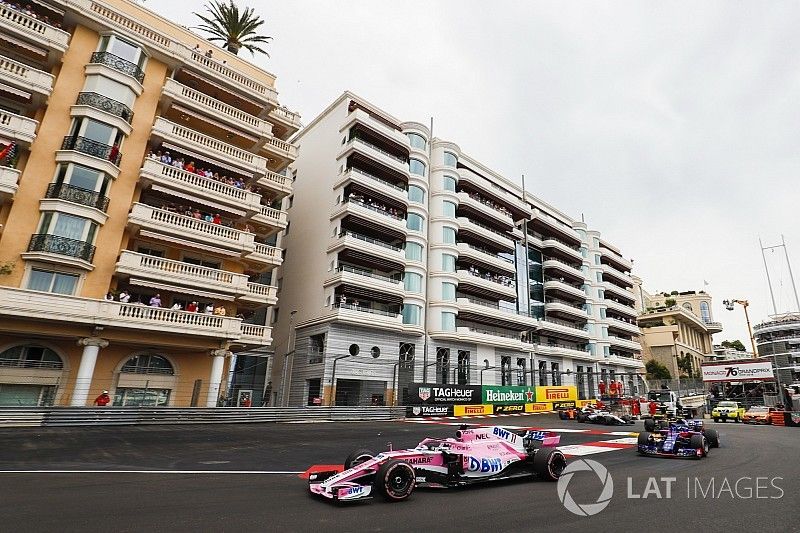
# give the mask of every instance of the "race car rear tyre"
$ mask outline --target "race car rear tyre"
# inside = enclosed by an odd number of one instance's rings
[[[710,447],[715,448],[719,448],[720,444],[719,443],[719,435],[717,431],[712,429],[708,429],[703,432]]]
[[[701,434],[693,434],[690,439],[690,447],[695,450],[700,449],[702,450],[702,457],[708,456],[709,446],[707,439]]]
[[[583,413],[578,413],[577,417],[577,421],[580,423],[585,423],[587,420],[587,415],[586,415]]]
[[[397,502],[402,501],[408,498],[414,490],[416,478],[414,468],[408,463],[399,459],[395,459],[382,464],[379,468],[376,474],[374,485],[378,493],[384,496],[385,499],[392,502]]]
[[[355,466],[373,458],[375,454],[371,451],[367,449],[358,449],[348,455],[344,462],[344,466],[345,470],[349,469]]]
[[[655,429],[655,420],[652,418],[646,418],[644,421],[644,430],[647,432],[653,432]]]
[[[559,411],[558,416],[559,414],[559,419],[563,420],[567,420],[567,414],[563,411]]]
[[[650,432],[645,431],[640,433],[639,432],[637,445],[641,446],[642,445],[648,445],[650,440],[651,434]]]
[[[533,459],[533,468],[534,472],[544,479],[550,481],[556,481],[561,475],[566,466],[566,459],[563,453],[559,450],[555,448],[541,448],[535,452]]]

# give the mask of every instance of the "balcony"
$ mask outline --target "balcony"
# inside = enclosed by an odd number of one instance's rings
[[[527,343],[522,340],[522,335],[517,333],[496,328],[487,327],[471,326],[457,326],[456,332],[431,331],[430,335],[435,338],[446,338],[464,342],[486,345],[510,349],[516,349],[526,351],[532,349],[532,345]]]
[[[127,105],[95,92],[80,92],[76,101],[76,105],[80,105],[89,106],[100,110],[122,119],[130,125],[133,117],[133,112]]]
[[[641,352],[642,348],[640,343],[636,341],[612,335],[608,335],[608,340],[612,346],[617,346],[627,350],[631,350],[635,352]]]
[[[0,166],[0,203],[9,199],[13,199],[18,189],[18,182],[21,171],[13,168]]]
[[[246,292],[238,297],[238,300],[263,305],[275,305],[277,302],[277,287],[273,286],[251,282],[246,282]]]
[[[485,249],[480,248],[463,242],[459,242],[456,244],[459,254],[459,258],[470,259],[484,265],[491,266],[495,268],[500,269],[512,274],[516,273],[516,268],[513,261],[502,257]]]
[[[144,73],[139,66],[132,62],[108,52],[94,52],[91,57],[90,64],[98,64],[103,65],[129,76],[136,80],[141,85],[144,79]]]
[[[549,312],[556,312],[574,317],[578,319],[587,320],[588,316],[586,311],[583,305],[577,304],[564,300],[552,298],[547,298],[545,308]]]
[[[203,177],[197,174],[164,164],[156,160],[147,158],[140,172],[140,176],[145,186],[154,183],[182,193],[191,195],[204,200],[212,205],[219,204],[238,211],[243,209],[248,213],[253,214],[259,212],[262,208],[260,195],[252,192],[222,183],[213,179]]]
[[[331,252],[346,248],[356,250],[374,256],[386,259],[401,266],[405,266],[405,253],[402,248],[374,238],[358,233],[350,231],[342,231],[326,251]]]
[[[181,50],[185,63],[201,72],[204,77],[212,82],[217,81],[233,89],[233,94],[241,94],[249,98],[257,98],[263,103],[272,106],[278,106],[277,93],[274,88],[258,81],[246,73],[236,69],[218,60],[208,57],[202,53],[186,48]]]
[[[163,96],[170,100],[174,100],[186,107],[197,110],[207,115],[210,120],[223,122],[239,130],[247,131],[259,138],[272,137],[272,124],[264,120],[225,103],[204,93],[182,84],[173,79],[168,78],[163,89]]]
[[[607,260],[610,263],[618,270],[625,272],[630,272],[633,268],[633,262],[612,251],[607,248],[601,246],[600,250],[602,258]]]
[[[9,85],[16,86],[46,97],[50,96],[54,82],[54,76],[46,72],[34,68],[4,56],[0,56],[0,81]]]
[[[635,318],[638,316],[638,312],[633,307],[606,297],[603,302],[608,308],[616,311],[621,314]]]
[[[36,130],[38,126],[38,121],[0,109],[0,136],[14,140],[25,145],[30,145],[36,137]]]
[[[463,318],[464,313],[472,314],[490,318],[500,323],[510,323],[518,326],[524,329],[531,329],[537,326],[538,320],[526,314],[518,312],[514,309],[503,308],[494,303],[472,298],[458,298],[457,303],[459,310],[459,316]]]
[[[299,113],[293,112],[282,106],[278,106],[271,110],[268,117],[273,121],[277,122],[287,128],[287,135],[290,136],[303,127],[302,126],[301,117]]]
[[[366,128],[384,137],[394,144],[406,149],[409,147],[409,141],[405,134],[400,131],[389,126],[378,120],[362,109],[356,108],[347,115],[344,123],[340,128],[340,132],[348,130],[357,123],[362,124]]]
[[[538,231],[548,237],[552,237],[557,236],[557,238],[574,246],[580,246],[581,242],[577,233],[573,228],[558,220],[554,217],[538,209],[534,209],[534,217],[530,224],[534,231]]]
[[[260,206],[259,210],[252,218],[252,222],[265,225],[278,230],[286,229],[287,223],[287,216],[286,212],[265,206]]]
[[[15,36],[21,37],[48,49],[56,50],[62,53],[67,49],[70,36],[67,32],[44,23],[33,17],[28,16],[20,11],[11,8],[7,5],[0,5],[0,22],[5,30],[11,33]]]
[[[381,225],[391,229],[405,236],[408,231],[406,224],[405,218],[400,215],[392,213],[384,209],[366,203],[362,201],[349,198],[339,204],[339,206],[331,215],[331,220],[351,215],[366,220],[377,222]]]
[[[296,146],[288,142],[273,136],[271,136],[266,139],[263,149],[283,160],[287,163],[294,161],[297,157],[298,153]]]
[[[707,321],[703,320],[704,325],[710,334],[718,333],[723,330],[723,326],[721,322]]]
[[[278,266],[283,262],[281,249],[275,247],[256,242],[255,241],[253,251],[247,252],[244,258],[249,262],[258,263],[259,265]]]
[[[353,152],[356,151],[370,159],[378,162],[384,166],[394,170],[405,176],[409,176],[409,172],[408,161],[402,159],[364,140],[357,137],[352,137],[344,146],[337,156],[337,160],[345,158]]]
[[[514,249],[514,241],[508,236],[483,224],[474,221],[465,217],[457,217],[460,230],[466,231],[491,242],[496,245],[500,246],[505,249],[510,251]]]
[[[623,331],[632,335],[640,335],[641,331],[638,325],[614,318],[608,317],[607,319],[609,328],[615,328],[619,330]]]
[[[398,313],[394,313],[377,309],[373,309],[366,307],[350,303],[335,303],[331,308],[333,313],[331,318],[347,322],[360,324],[366,327],[381,329],[399,330],[402,329],[402,316]]]
[[[556,278],[545,278],[544,283],[544,291],[559,291],[574,297],[577,299],[585,301],[586,299],[586,294],[581,286],[576,286],[564,280]]]
[[[117,147],[98,142],[89,138],[68,136],[63,139],[61,150],[70,150],[75,151],[110,162],[114,165],[118,167],[122,156]]]
[[[530,206],[524,201],[510,192],[496,185],[487,179],[465,168],[458,169],[459,181],[469,183],[478,188],[499,202],[512,211],[512,218],[519,219],[530,217],[531,213]]]
[[[325,287],[343,284],[358,286],[389,295],[393,295],[402,299],[404,295],[404,288],[403,281],[383,275],[375,273],[369,270],[359,268],[347,265],[342,265],[337,268],[332,277],[325,280],[324,285]]]
[[[559,259],[551,257],[545,257],[542,264],[544,269],[559,271],[581,281],[585,280],[581,267],[571,264]]]
[[[221,249],[226,249],[241,254],[254,252],[255,244],[253,234],[202,220],[135,202],[128,218],[129,224],[159,234],[168,235],[183,242],[188,239],[203,243],[203,248],[224,253]]]
[[[259,346],[266,346],[272,344],[272,339],[271,334],[272,328],[267,326],[254,324],[247,324],[243,323],[241,326],[241,334],[239,340],[241,344]]]
[[[485,215],[499,224],[506,227],[510,230],[514,228],[514,222],[511,213],[507,211],[505,212],[499,209],[495,206],[489,205],[487,200],[481,198],[466,192],[460,192],[456,195],[459,201],[459,207],[468,207],[475,211]]]
[[[609,265],[605,264],[601,264],[600,267],[603,273],[604,280],[608,281],[608,277],[612,277],[617,280],[625,286],[623,287],[633,287],[634,284],[632,278],[628,275],[623,273]]]
[[[63,183],[52,183],[48,185],[45,197],[51,199],[59,199],[100,210],[105,213],[109,203],[109,199],[97,192],[89,190]]]
[[[607,281],[602,284],[605,292],[615,295],[621,298],[626,301],[631,303],[635,302],[635,296],[633,292],[627,289],[620,287],[613,283]]]
[[[95,246],[83,241],[58,236],[49,234],[35,234],[31,236],[27,252],[36,252],[60,255],[78,259],[91,264],[95,250]]]
[[[538,329],[544,332],[548,332],[560,334],[575,338],[584,339],[589,339],[591,336],[589,332],[581,326],[566,321],[548,317],[546,318],[539,319]]]
[[[154,123],[152,135],[163,140],[218,160],[235,166],[259,176],[264,176],[267,171],[267,159],[209,136],[159,117]]]
[[[271,191],[276,198],[282,198],[292,192],[292,183],[291,179],[278,173],[267,170],[263,177],[259,178],[257,182],[258,185]]]
[[[345,171],[337,180],[334,184],[334,188],[345,187],[352,183],[358,184],[370,190],[373,190],[404,205],[408,205],[408,194],[407,189],[361,170],[360,169],[350,168]]]
[[[499,281],[494,281],[494,279],[487,279],[484,277],[471,274],[468,270],[457,270],[456,275],[460,286],[467,285],[478,289],[490,295],[516,300],[516,285],[512,280],[511,284],[505,284]]]
[[[597,356],[592,355],[590,352],[580,349],[576,346],[560,343],[548,343],[544,344],[537,344],[535,351],[537,354],[544,355],[558,355],[570,357],[576,359],[592,361],[597,360]]]
[[[542,244],[544,249],[555,250],[558,254],[559,252],[569,258],[579,262],[583,262],[583,257],[580,251],[574,248],[565,241],[552,237],[543,238]]]

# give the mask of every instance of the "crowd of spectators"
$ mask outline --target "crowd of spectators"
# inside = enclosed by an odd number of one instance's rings
[[[4,6],[36,19],[45,24],[58,28],[62,28],[61,22],[56,20],[51,20],[48,16],[40,14],[34,11],[31,4],[25,4],[24,6],[18,2],[9,2],[4,0],[0,0],[0,6]]]
[[[347,199],[348,202],[352,202],[376,209],[394,217],[400,219],[404,218],[404,214],[401,210],[391,207],[371,198],[364,197],[363,195],[356,193],[351,193]]]
[[[514,285],[514,279],[509,276],[492,273],[488,271],[483,271],[474,266],[470,266],[468,270],[469,273],[474,276],[483,278],[490,281],[501,284],[505,286],[510,287]]]
[[[475,200],[496,210],[505,215],[510,217],[511,215],[510,211],[503,206],[498,204],[475,193],[467,193],[469,197]]]

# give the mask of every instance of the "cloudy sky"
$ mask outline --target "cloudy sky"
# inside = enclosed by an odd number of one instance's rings
[[[514,180],[524,173],[528,189],[574,217],[581,216],[635,260],[635,270],[650,291],[703,289],[715,296],[714,315],[726,328],[715,340],[748,337],[742,311],[726,312],[721,302],[726,298],[750,299],[754,323],[772,313],[758,238],[777,245],[783,233],[800,282],[800,225],[796,222],[800,190],[800,55],[800,3],[784,1],[758,2],[557,2],[442,0],[249,2],[267,19],[266,34],[274,36],[269,58],[257,55],[255,62],[277,75],[281,102],[302,113],[307,123],[347,88],[404,120],[435,121],[435,135],[457,142],[463,150]],[[768,256],[779,313],[795,306],[781,249]],[[147,6],[184,25],[193,27],[200,1],[148,2]]]

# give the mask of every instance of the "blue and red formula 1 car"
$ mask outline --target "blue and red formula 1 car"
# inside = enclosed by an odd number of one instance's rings
[[[640,455],[661,457],[682,458],[694,458],[699,459],[707,456],[711,448],[719,448],[719,436],[716,430],[704,428],[701,420],[691,420],[679,419],[671,422],[665,427],[661,427],[650,432],[646,431],[639,434],[637,450]]]
[[[522,477],[537,477],[553,481],[558,479],[566,466],[565,456],[556,446],[561,438],[557,434],[546,432],[527,431],[519,433],[498,426],[469,429],[464,427],[456,432],[456,437],[443,439],[426,438],[413,449],[386,451],[376,455],[368,450],[356,450],[346,458],[343,472],[332,471],[312,473],[309,477],[309,489],[311,493],[338,502],[368,499],[377,493],[393,503],[407,499],[416,487],[447,488],[494,480]]]

